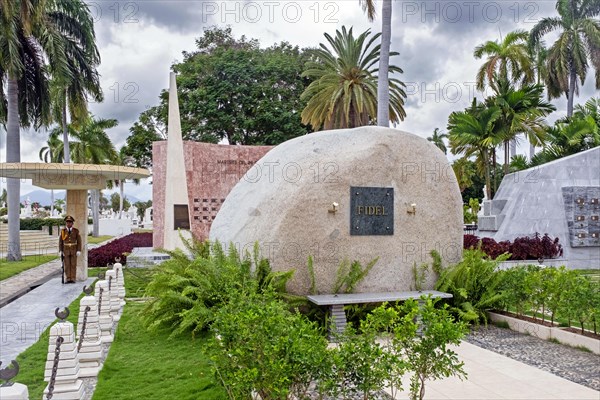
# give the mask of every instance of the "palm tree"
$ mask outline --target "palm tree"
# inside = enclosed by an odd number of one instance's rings
[[[32,34],[44,20],[41,16],[46,7],[45,1],[33,0],[7,1],[3,0],[0,9],[0,119],[6,124],[7,136],[6,140],[7,162],[20,162],[20,126],[28,127],[32,124],[37,127],[45,122],[48,116],[48,92],[45,68],[43,62],[43,54],[37,41],[33,39]],[[20,179],[7,178],[8,235],[7,261],[18,261],[22,259],[19,234],[20,188]],[[6,97],[3,86],[6,80]]]
[[[136,166],[135,161],[133,157],[126,155],[127,147],[123,146],[119,152],[117,153],[117,157],[113,160],[113,164],[121,166]],[[121,180],[115,180],[114,185],[118,186],[120,191],[119,206],[119,215],[118,219],[122,218],[123,209],[124,193],[124,186],[127,180],[123,179]],[[133,179],[133,183],[139,186],[140,180],[138,179]],[[109,189],[112,185],[112,181],[109,185]]]
[[[95,43],[95,35],[92,16],[86,4],[79,0],[58,0],[65,14],[77,21],[78,35],[74,38],[61,36],[62,42],[67,63],[62,68],[51,71],[53,78],[51,84],[53,119],[63,127],[63,143],[65,144],[64,159],[65,164],[70,162],[70,153],[68,135],[67,109],[73,121],[79,122],[87,118],[88,112],[87,104],[88,96],[99,103],[103,98],[98,73],[96,69],[100,62],[100,56]],[[62,23],[61,19],[56,23]]]
[[[439,133],[439,128],[435,128],[434,131],[433,135],[429,137],[427,137],[427,140],[431,142],[437,147],[445,154],[447,154],[447,149],[445,144],[444,139],[448,138],[448,134],[444,133]]]
[[[500,117],[502,112],[500,108],[496,106],[486,107],[481,104],[476,106],[475,99],[472,107],[462,112],[454,112],[449,116],[448,128],[450,143],[450,147],[453,154],[462,154],[467,158],[474,156],[476,157],[475,163],[479,172],[485,174],[486,190],[487,199],[492,199],[491,173],[490,172],[495,152],[495,148],[501,141],[493,131],[495,121]]]
[[[458,183],[461,194],[465,189],[473,185],[473,178],[475,174],[475,171],[473,166],[473,162],[466,157],[461,157],[453,162],[452,167]]]
[[[62,141],[55,135],[50,134],[47,142],[47,146],[45,146],[40,149],[39,156],[40,160],[47,163],[58,163],[62,162],[63,158],[63,150]],[[50,214],[52,217],[54,210],[54,191],[55,190],[51,189],[51,207]]]
[[[561,31],[560,36],[548,51],[548,63],[549,75],[553,78],[554,84],[560,88],[560,92],[567,95],[567,116],[572,116],[574,107],[574,97],[578,92],[578,77],[582,86],[585,80],[590,60],[595,70],[595,87],[600,90],[600,21],[593,18],[600,15],[600,3],[596,0],[557,0],[556,7],[559,17],[549,17],[541,19],[530,32],[530,41],[532,45],[537,44],[548,32]],[[553,98],[560,96],[549,91]]]
[[[380,46],[373,43],[382,35],[376,34],[367,41],[370,34],[369,29],[355,38],[352,31],[342,27],[341,31],[336,31],[335,39],[326,33],[325,36],[333,50],[321,43],[321,48],[313,51],[313,60],[307,64],[307,69],[302,75],[314,79],[300,97],[308,100],[307,105],[301,114],[303,123],[312,125],[315,130],[323,128],[328,129],[348,128],[370,124],[377,116],[377,82],[375,76],[376,68],[380,55]],[[404,84],[397,79],[390,79],[390,120],[396,123],[406,116],[403,106],[406,95],[403,89]],[[390,66],[389,71],[403,73],[398,66]]]
[[[544,41],[539,41],[536,43],[531,43],[531,38],[528,39],[529,45],[530,57],[532,61],[535,72],[535,82],[539,85],[545,84],[548,99],[559,96],[561,93],[559,87],[556,85],[554,77],[550,76],[548,69],[548,61],[547,63],[548,51]],[[535,150],[536,146],[530,142],[529,159],[531,160],[535,154]]]
[[[538,165],[570,155],[593,148],[600,145],[600,98],[592,98],[583,105],[576,105],[574,113],[572,117],[566,117],[556,121],[553,127],[547,129],[547,134],[548,138],[547,143],[542,150],[534,156],[531,162],[532,165]]]
[[[377,113],[377,125],[388,127],[390,121],[389,102],[390,104],[389,91],[389,63],[391,43],[391,28],[392,6],[392,0],[382,0],[382,28],[381,51],[378,73],[377,100],[378,100]],[[366,12],[370,22],[374,21],[375,13],[375,4],[374,0],[359,0],[364,12]]]
[[[519,134],[524,134],[533,145],[542,145],[545,139],[546,125],[544,117],[554,111],[555,107],[542,99],[543,85],[525,85],[519,89],[515,89],[507,80],[499,80],[497,84],[497,94],[486,99],[487,106],[496,106],[501,110],[501,114],[494,124],[494,131],[498,137],[503,137],[504,147],[504,173],[509,173],[510,158],[509,145],[510,141],[515,140]]]
[[[73,124],[69,124],[69,135],[76,140],[70,143],[71,153],[72,160],[77,163],[88,164],[112,164],[117,159],[118,155],[113,144],[105,131],[119,125],[116,119],[97,119],[88,114],[87,118],[76,126]],[[91,194],[92,198],[93,236],[97,237],[99,233],[98,230],[100,190],[94,189]],[[58,131],[62,128],[56,128]]]
[[[477,89],[482,91],[487,83],[491,88],[496,88],[495,75],[500,79],[507,80],[511,82],[525,84],[534,82],[534,73],[529,55],[529,51],[527,43],[528,33],[522,30],[518,30],[509,33],[500,43],[497,41],[488,41],[483,44],[476,47],[474,51],[474,56],[479,59],[487,55],[487,60],[480,68],[477,74],[476,81]]]

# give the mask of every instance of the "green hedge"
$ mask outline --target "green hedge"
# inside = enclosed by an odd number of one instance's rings
[[[64,218],[60,217],[58,218],[28,218],[20,219],[20,230],[41,230],[45,226],[51,227],[54,226],[64,226]],[[88,218],[88,225],[93,223],[91,218]],[[2,222],[7,223],[7,220]]]

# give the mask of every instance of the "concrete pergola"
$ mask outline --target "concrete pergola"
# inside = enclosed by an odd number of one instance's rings
[[[77,281],[84,281],[88,278],[87,265],[87,242],[88,228],[87,198],[89,189],[105,189],[107,181],[149,178],[150,172],[146,169],[113,165],[79,164],[49,163],[33,163],[23,162],[21,163],[0,163],[0,177],[20,179],[31,179],[33,185],[41,188],[66,190],[67,214],[72,215],[75,220],[74,226],[79,229],[82,240],[82,252],[77,264]]]

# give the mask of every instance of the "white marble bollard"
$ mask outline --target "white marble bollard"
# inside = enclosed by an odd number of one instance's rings
[[[101,338],[101,332],[99,322],[98,305],[95,296],[85,296],[80,301],[80,310],[77,327],[78,341],[78,349],[80,365],[80,377],[96,377],[101,369],[103,353]],[[83,325],[85,317],[85,332]],[[88,308],[87,315],[84,313]]]
[[[118,262],[114,264],[113,269],[115,270],[116,274],[117,283],[118,291],[118,296],[121,301],[121,306],[125,306],[125,302],[124,300],[126,293],[124,283],[125,285],[124,279],[123,268],[122,264]]]
[[[10,386],[0,386],[0,400],[29,400],[28,390],[27,386],[19,383],[14,383]]]
[[[120,320],[122,306],[121,308],[121,301],[118,296],[118,289],[116,281],[116,272],[113,270],[107,270],[106,273],[106,279],[109,284],[109,293],[111,304],[111,315],[114,321],[116,322]]]
[[[108,281],[102,280],[95,283],[95,297],[97,304],[99,316],[99,323],[101,334],[100,339],[102,343],[112,343],[114,337],[112,333],[113,323],[113,318],[110,314],[111,308],[111,302],[108,287]]]
[[[60,345],[60,352],[58,355],[58,361],[52,394],[52,400],[78,400],[83,398],[85,394],[85,390],[82,380],[79,379],[79,362],[73,324],[69,322],[60,322],[51,327],[50,331],[49,346],[45,370],[44,380],[49,382],[44,392],[44,399],[46,399],[50,391],[51,380],[56,356],[55,352],[58,338],[62,337],[63,341]]]

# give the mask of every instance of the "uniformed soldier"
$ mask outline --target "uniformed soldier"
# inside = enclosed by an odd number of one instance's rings
[[[60,254],[64,259],[64,266],[66,278],[66,283],[75,283],[76,275],[77,257],[81,255],[82,244],[81,237],[78,229],[73,227],[74,218],[68,214],[64,220],[67,226],[61,230],[59,240],[59,248]]]

